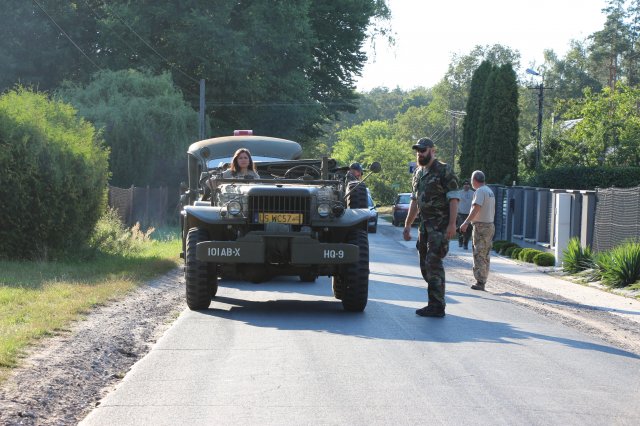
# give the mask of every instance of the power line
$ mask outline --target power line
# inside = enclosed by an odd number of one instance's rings
[[[433,134],[432,133],[431,139],[435,141],[434,142],[444,134],[448,129],[444,127],[443,127],[437,131]]]
[[[440,133],[437,137],[432,138],[434,142],[435,143],[439,143],[441,139],[442,138],[448,134],[451,130],[449,129],[444,129],[444,132]]]
[[[163,60],[170,66],[178,71],[186,77],[195,83],[199,83],[199,81],[185,72],[177,66],[172,63],[155,49],[145,40],[132,28],[116,13],[112,10],[109,12],[114,15],[121,22],[134,34],[150,49],[159,57]],[[103,1],[103,5],[107,6]]]
[[[125,40],[116,32],[112,33],[125,45],[130,49],[132,53],[139,56],[139,55],[136,49],[135,49]],[[84,3],[89,10],[93,13],[96,18],[100,19],[104,19],[104,17],[100,16],[88,2],[87,0],[83,0]]]
[[[302,106],[312,106],[319,107],[329,105],[336,106],[340,106],[353,105],[347,102],[235,102],[207,102],[206,105],[208,106],[229,107],[279,107]]]
[[[32,0],[40,9],[54,24],[64,35],[68,39],[86,58],[90,63],[100,70],[103,69],[95,63],[93,61],[71,38],[53,18],[52,16],[48,14],[44,8],[39,4],[37,0]]]

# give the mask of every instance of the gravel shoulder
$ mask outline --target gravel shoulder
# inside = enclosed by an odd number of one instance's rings
[[[169,273],[140,287],[122,299],[94,308],[84,319],[73,324],[69,329],[41,341],[33,348],[21,367],[16,369],[0,390],[0,425],[66,425],[77,424],[121,380],[132,365],[145,355],[178,315],[186,306],[184,299],[184,280],[181,268],[177,268]]]
[[[181,268],[177,268],[169,273],[140,287],[122,299],[93,309],[85,318],[54,337],[44,339],[35,346],[23,363],[0,388],[0,425],[69,425],[78,423],[116,386],[134,363],[145,355],[178,315],[186,306],[184,299],[184,280]],[[490,292],[592,336],[602,339],[618,349],[640,356],[640,331],[636,324],[608,312],[595,309],[586,309],[580,304],[503,277],[493,276]],[[472,280],[472,274],[467,262],[452,256],[447,258],[446,269],[465,279]]]

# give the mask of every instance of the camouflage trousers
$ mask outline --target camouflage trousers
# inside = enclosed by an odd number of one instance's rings
[[[443,258],[447,255],[449,248],[449,241],[446,237],[446,230],[440,230],[433,228],[427,227],[427,233],[420,233],[416,247],[419,253],[421,274],[428,285],[428,304],[444,308],[446,304],[445,299],[445,273],[443,265]]]
[[[488,279],[490,262],[490,251],[492,246],[492,242],[495,231],[495,227],[493,223],[475,223],[473,229],[472,241],[473,245],[473,273],[477,283],[484,285]]]

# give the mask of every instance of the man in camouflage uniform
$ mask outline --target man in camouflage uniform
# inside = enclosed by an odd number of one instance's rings
[[[471,210],[467,218],[460,227],[461,232],[465,232],[469,224],[473,224],[473,233],[472,237],[473,249],[473,271],[476,283],[471,286],[472,289],[484,291],[489,274],[490,258],[490,252],[495,231],[494,221],[495,213],[495,197],[493,192],[489,187],[485,185],[485,176],[482,171],[477,170],[472,173],[472,186],[476,190],[473,197]]]
[[[445,273],[443,265],[443,258],[447,255],[449,247],[449,240],[456,235],[456,222],[458,203],[458,179],[449,166],[435,158],[435,144],[428,138],[421,138],[412,147],[416,152],[417,166],[413,176],[411,201],[403,232],[404,239],[408,241],[412,238],[410,234],[411,225],[416,217],[420,212],[420,224],[418,241],[416,246],[419,253],[421,273],[428,285],[428,305],[416,311],[417,315],[429,317],[445,317]]]

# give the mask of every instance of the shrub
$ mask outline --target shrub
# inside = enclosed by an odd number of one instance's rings
[[[528,248],[524,248],[519,252],[518,256],[518,260],[522,261],[526,261],[526,254],[532,250],[534,250],[535,249]]]
[[[515,243],[509,242],[503,245],[502,245],[499,251],[499,253],[504,255],[506,254],[506,250],[512,247],[517,247],[519,246]]]
[[[513,259],[518,259],[518,257],[519,253],[524,249],[520,247],[515,247],[511,252],[510,257]]]
[[[525,262],[532,263],[534,258],[537,254],[542,253],[540,250],[538,250],[530,248],[523,248],[518,255],[518,259]]]
[[[616,247],[596,257],[596,264],[604,284],[613,287],[622,287],[630,285],[634,283],[640,279],[640,243],[631,241]]]
[[[127,255],[139,252],[143,247],[145,242],[150,241],[150,236],[155,230],[155,228],[149,228],[146,232],[142,232],[138,222],[130,229],[126,229],[115,209],[109,208],[97,223],[89,243],[91,249],[105,253],[115,255]]]
[[[108,177],[108,150],[104,148],[101,139],[93,126],[77,116],[76,111],[68,104],[49,100],[45,95],[19,88],[0,95],[0,200],[0,257],[18,259],[51,259],[74,253],[84,247],[106,204],[106,188]]]
[[[576,273],[592,267],[594,262],[593,259],[593,254],[589,246],[582,248],[579,240],[576,236],[569,240],[567,247],[563,252],[563,271],[574,274]]]
[[[502,240],[497,240],[493,242],[492,247],[494,251],[499,252],[501,248],[504,244],[506,244],[510,243],[510,241]]]
[[[543,253],[542,251],[534,249],[529,249],[531,250],[527,252],[524,257],[524,261],[528,262],[529,263],[533,263],[533,259],[539,254]]]
[[[635,166],[625,167],[595,166],[570,166],[551,169],[537,174],[530,180],[522,183],[526,185],[539,187],[550,188],[595,189],[595,187],[608,188],[612,186],[626,188],[640,185],[640,167]]]
[[[521,248],[519,245],[515,244],[514,245],[508,246],[507,246],[504,248],[503,249],[504,255],[510,257],[514,250]]]
[[[552,253],[542,252],[533,257],[533,263],[539,266],[554,266],[555,264],[555,257]]]
[[[111,184],[119,187],[154,185],[175,185],[186,173],[186,163],[184,154],[190,143],[198,139],[198,114],[185,100],[182,93],[174,84],[169,74],[154,75],[147,71],[125,70],[103,70],[93,75],[91,81],[85,85],[67,82],[56,92],[59,96],[76,107],[81,115],[102,129],[105,142],[111,149],[110,167],[113,174]]]

